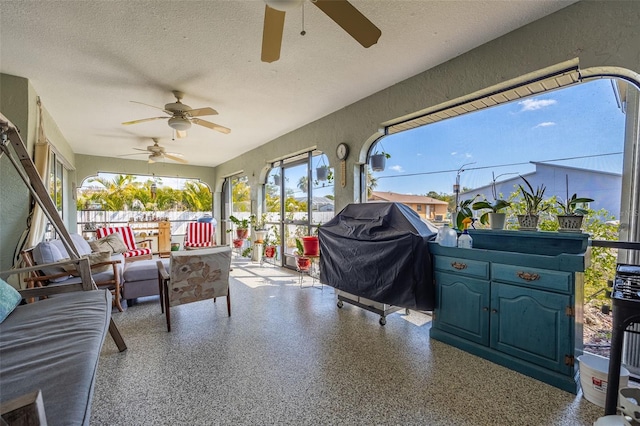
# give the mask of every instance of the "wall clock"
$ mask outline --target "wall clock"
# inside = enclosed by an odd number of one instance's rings
[[[345,143],[341,143],[337,146],[336,153],[336,154],[339,160],[344,161],[347,157],[349,153],[349,148],[347,144]]]

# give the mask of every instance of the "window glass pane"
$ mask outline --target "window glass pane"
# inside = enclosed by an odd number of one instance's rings
[[[324,223],[334,217],[334,190],[335,176],[333,168],[330,168],[328,159],[325,154],[320,154],[312,158],[314,165],[313,176],[311,213],[312,215],[311,222],[312,228],[311,233],[315,233],[317,225]]]
[[[441,215],[440,206],[431,203],[439,200],[448,203],[443,222],[449,220],[456,207],[456,194],[459,202],[472,198],[494,200],[490,185],[495,176],[497,197],[507,199],[513,195],[522,181],[519,175],[525,175],[534,188],[543,183],[546,187],[545,197],[555,200],[563,200],[575,193],[595,200],[588,206],[597,211],[604,209],[601,216],[619,220],[625,121],[625,116],[618,104],[616,87],[608,80],[596,80],[490,108],[385,137],[370,152],[384,151],[390,155],[383,171],[372,171],[371,162],[367,168],[370,173],[368,184],[370,199],[396,199],[400,194],[424,197],[425,211],[430,213],[429,220]],[[455,184],[459,184],[459,193],[455,192]]]
[[[308,194],[310,189],[308,179],[308,162],[290,166],[283,168],[283,181],[285,198],[284,202],[285,218],[285,239],[283,243],[285,254],[291,254],[296,246],[295,239],[308,234],[308,226],[309,222],[308,211]]]

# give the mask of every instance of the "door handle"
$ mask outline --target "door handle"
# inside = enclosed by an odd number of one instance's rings
[[[516,274],[518,277],[526,281],[534,281],[539,279],[541,275],[534,273],[530,273],[522,271],[518,271]]]
[[[455,262],[451,262],[451,266],[455,269],[459,270],[463,270],[466,269],[467,265],[466,264],[454,261]]]

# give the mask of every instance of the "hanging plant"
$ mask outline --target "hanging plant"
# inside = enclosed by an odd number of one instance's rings
[[[375,149],[377,150],[369,157],[371,169],[376,172],[384,171],[386,166],[386,159],[390,158],[391,156],[389,153],[385,152],[381,142],[380,145],[380,150]]]
[[[329,168],[326,164],[324,160],[324,155],[320,155],[320,161],[322,162],[321,166],[319,161],[317,168],[316,166],[316,179],[319,181],[326,181],[328,177],[329,172]]]

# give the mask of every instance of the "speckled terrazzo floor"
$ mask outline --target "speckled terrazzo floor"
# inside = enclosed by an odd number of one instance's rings
[[[122,313],[113,315],[128,345],[127,351],[120,354],[108,336],[101,354],[90,423],[96,425],[496,425],[591,425],[605,411],[577,395],[565,392],[429,338],[430,316],[416,312],[390,314],[384,327],[378,324],[379,316],[351,305],[338,309],[333,288],[300,288],[297,275],[279,268],[234,260],[231,285],[232,316],[228,319],[224,300],[199,302],[172,308],[172,333],[167,333],[157,298],[146,298]]]

